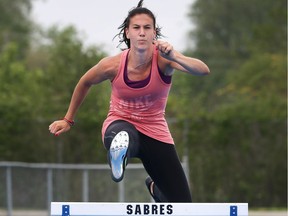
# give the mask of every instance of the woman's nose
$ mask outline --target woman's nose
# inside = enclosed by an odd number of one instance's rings
[[[144,28],[140,28],[140,32],[139,35],[141,36],[145,36],[145,33]]]

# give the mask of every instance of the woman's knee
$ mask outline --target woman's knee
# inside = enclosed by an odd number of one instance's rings
[[[118,133],[122,131],[126,131],[128,133],[129,137],[129,155],[135,156],[133,155],[137,154],[139,142],[139,135],[137,130],[134,125],[126,121],[122,120],[118,120],[111,123],[106,130],[106,131],[104,135],[104,144],[106,149],[109,150],[110,148],[111,143],[113,139]]]

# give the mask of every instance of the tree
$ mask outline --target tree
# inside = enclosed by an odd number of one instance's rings
[[[3,49],[0,56],[0,104],[0,139],[1,145],[0,158],[3,160],[19,160],[20,157],[24,160],[29,160],[34,156],[30,153],[33,147],[25,144],[33,142],[33,136],[31,136],[31,128],[33,128],[33,124],[31,120],[35,117],[34,114],[38,110],[36,98],[41,98],[40,94],[38,82],[41,78],[43,74],[40,70],[28,70],[27,66],[24,61],[18,59],[19,47],[17,43],[13,42],[13,43],[6,44],[4,51]]]
[[[0,54],[4,50],[6,45],[13,41],[17,41],[19,48],[17,56],[19,57],[23,57],[29,46],[30,34],[33,28],[32,22],[30,21],[29,14],[31,10],[31,0],[15,0],[11,1],[7,0],[1,0],[0,3]]]
[[[42,107],[39,116],[42,116],[43,122],[39,122],[38,126],[41,130],[38,135],[38,142],[45,137],[45,141],[42,145],[42,148],[38,150],[38,154],[43,153],[41,161],[72,163],[88,163],[101,162],[107,159],[101,144],[101,128],[103,119],[106,115],[105,111],[109,103],[109,96],[108,83],[100,85],[92,89],[82,106],[77,115],[75,128],[72,128],[69,133],[56,138],[48,133],[48,125],[53,121],[64,117],[68,107],[73,90],[81,76],[101,59],[106,55],[99,47],[91,46],[87,48],[84,47],[83,43],[79,37],[77,31],[72,25],[59,30],[55,25],[44,32],[45,43],[39,43],[34,51],[30,56],[38,56],[39,52],[46,57],[41,59],[42,63],[35,64],[36,67],[40,67],[46,73],[41,83],[44,100],[38,106]],[[95,130],[100,132],[95,134]],[[50,154],[45,154],[48,150]]]
[[[190,32],[191,40],[195,40],[195,46],[188,49],[186,53],[201,59],[207,63],[211,71],[211,75],[202,79],[175,74],[174,83],[169,103],[173,105],[167,116],[180,117],[188,122],[187,147],[190,161],[191,184],[195,202],[249,202],[249,206],[286,206],[287,202],[286,192],[287,188],[287,156],[286,135],[287,127],[286,123],[287,115],[286,94],[287,90],[286,81],[287,55],[287,33],[286,14],[287,2],[283,0],[275,2],[254,0],[250,1],[210,0],[197,0],[191,7],[190,19],[195,23],[196,27]],[[184,123],[177,123],[172,128],[176,137],[182,141]]]

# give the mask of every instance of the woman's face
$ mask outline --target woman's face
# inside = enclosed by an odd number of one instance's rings
[[[154,26],[153,19],[149,16],[146,14],[138,14],[132,17],[131,17],[129,26],[125,30],[127,38],[130,39],[130,45],[137,48],[142,48],[144,49],[152,45],[153,41],[156,36],[156,32]]]

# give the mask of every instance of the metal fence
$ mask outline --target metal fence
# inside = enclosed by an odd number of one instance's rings
[[[77,202],[81,201],[86,202],[131,202],[135,201],[140,202],[150,202],[151,199],[144,182],[147,176],[142,164],[128,164],[124,178],[120,183],[115,183],[111,180],[110,167],[105,164],[52,164],[34,163],[12,162],[0,162],[0,211],[0,216],[5,215],[10,216],[17,215],[13,213],[20,210],[25,211],[45,211],[45,215],[49,215],[50,205],[51,202]],[[189,176],[189,170],[187,158],[183,158],[182,164],[188,178]]]

